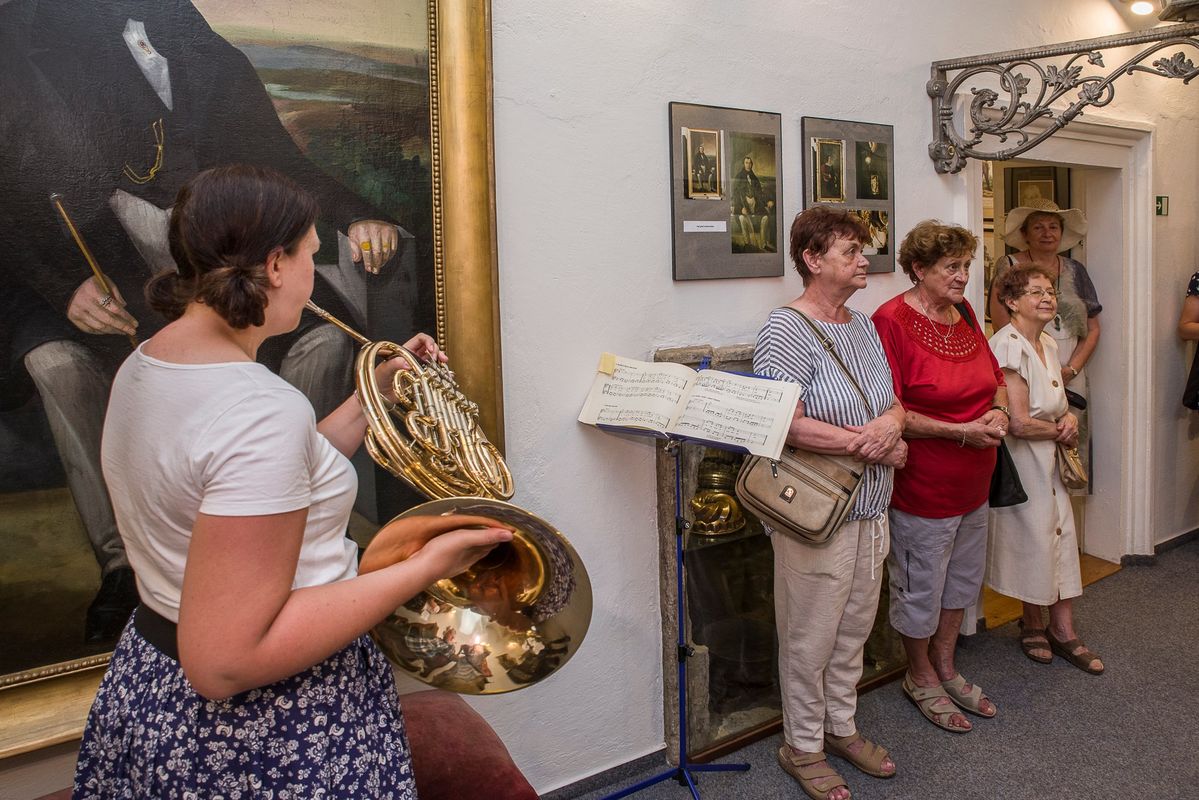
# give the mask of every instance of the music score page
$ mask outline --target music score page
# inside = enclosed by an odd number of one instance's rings
[[[585,424],[690,440],[776,458],[781,452],[800,393],[798,385],[779,381],[712,370],[697,372],[682,364],[641,361],[605,354],[579,418]]]

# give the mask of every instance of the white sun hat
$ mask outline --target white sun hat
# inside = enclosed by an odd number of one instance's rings
[[[1063,210],[1050,200],[1043,199],[1036,201],[1031,205],[1017,207],[1011,210],[1006,217],[1004,239],[1007,244],[1021,251],[1028,250],[1028,245],[1021,229],[1029,215],[1035,212],[1050,212],[1058,215],[1063,220],[1063,235],[1057,252],[1065,252],[1078,245],[1083,239],[1087,231],[1087,221],[1082,211],[1075,208]]]

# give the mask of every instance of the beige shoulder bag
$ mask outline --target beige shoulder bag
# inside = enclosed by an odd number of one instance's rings
[[[821,454],[800,448],[785,446],[778,460],[757,456],[747,456],[739,472],[735,492],[743,505],[773,529],[785,532],[813,544],[821,544],[828,541],[842,525],[854,505],[866,465],[849,456]],[[860,386],[836,352],[834,344],[803,312],[787,307],[803,319],[858,393],[869,414],[873,412]]]

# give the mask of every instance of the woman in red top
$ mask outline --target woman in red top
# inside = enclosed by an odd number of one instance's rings
[[[873,318],[891,367],[896,395],[909,414],[904,436],[910,446],[906,468],[896,472],[889,518],[893,544],[888,560],[890,580],[890,623],[902,636],[910,667],[903,684],[904,692],[934,725],[955,733],[967,733],[972,727],[957,707],[986,718],[996,715],[995,705],[956,671],[953,652],[965,609],[977,600],[985,569],[989,488],[998,446],[1008,427],[1005,379],[963,294],[978,239],[966,229],[927,219],[911,230],[901,244],[898,261],[915,286],[880,306]]]

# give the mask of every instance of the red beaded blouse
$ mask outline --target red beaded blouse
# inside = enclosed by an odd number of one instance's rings
[[[991,409],[997,388],[1004,383],[1003,373],[978,327],[972,307],[966,306],[977,327],[960,318],[952,327],[931,320],[906,303],[903,293],[880,306],[872,316],[891,368],[896,395],[905,409],[937,420],[958,423],[974,421]],[[987,500],[996,451],[991,448],[977,449],[942,438],[908,438],[909,451],[906,467],[895,472],[892,506],[907,513],[927,518],[945,518],[971,512]]]

